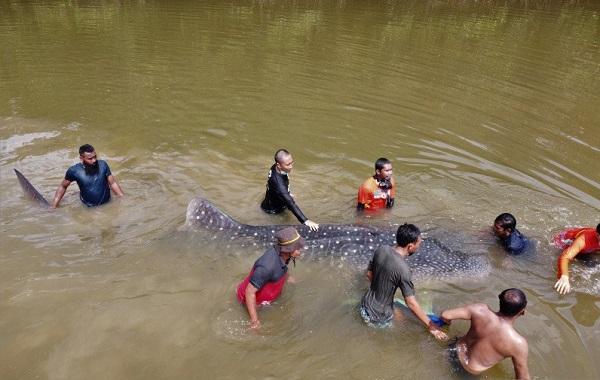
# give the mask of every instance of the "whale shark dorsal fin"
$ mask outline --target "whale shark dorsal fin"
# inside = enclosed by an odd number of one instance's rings
[[[186,224],[192,226],[198,226],[210,230],[219,230],[236,228],[241,225],[241,224],[225,213],[220,210],[213,204],[209,201],[201,197],[196,197],[189,202],[186,214]]]
[[[50,207],[49,203],[29,181],[21,172],[16,169],[13,169],[24,192],[26,196],[35,201],[39,204],[44,207]]]

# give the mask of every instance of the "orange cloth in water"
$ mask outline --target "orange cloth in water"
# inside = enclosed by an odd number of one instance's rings
[[[564,249],[558,260],[557,266],[558,270],[557,277],[560,278],[563,274],[568,275],[568,268],[569,262],[579,254],[589,254],[600,250],[600,243],[595,228],[588,227],[590,228],[577,228],[566,230],[558,234],[554,239],[555,244],[560,248]],[[576,239],[582,237],[583,237],[584,241],[583,247],[572,247]]]
[[[379,186],[377,180],[370,176],[360,187],[358,192],[357,203],[363,204],[365,210],[377,210],[386,208],[388,198],[392,199],[395,198],[395,182],[393,178],[391,180],[391,189],[387,190],[382,190]]]

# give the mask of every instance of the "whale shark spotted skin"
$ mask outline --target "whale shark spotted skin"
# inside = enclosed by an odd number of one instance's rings
[[[355,224],[320,224],[318,231],[312,231],[305,225],[293,225],[306,240],[306,245],[302,252],[303,258],[320,260],[329,258],[350,264],[358,269],[365,269],[377,248],[382,245],[395,245],[395,230]],[[240,223],[219,209],[209,201],[201,197],[196,197],[189,202],[186,214],[186,226],[209,233],[212,238],[241,245],[265,248],[275,243],[275,232],[289,225],[252,225]],[[421,245],[419,251],[407,258],[415,278],[481,277],[487,275],[491,268],[485,256],[468,254],[459,250],[449,248],[438,239],[426,237]]]

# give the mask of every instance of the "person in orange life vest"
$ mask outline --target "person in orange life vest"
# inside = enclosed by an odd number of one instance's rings
[[[295,264],[295,259],[300,256],[300,251],[305,245],[305,239],[301,237],[295,228],[291,227],[287,227],[274,234],[277,239],[277,244],[267,250],[254,264],[252,269],[249,274],[237,287],[237,297],[240,303],[245,304],[250,318],[251,328],[255,329],[260,327],[260,323],[257,312],[257,305],[269,304],[279,297],[287,279],[287,264],[291,261]]]
[[[600,222],[595,229],[593,227],[569,229],[561,232],[554,237],[553,242],[559,248],[564,250],[559,257],[557,265],[558,269],[557,275],[558,279],[554,286],[558,293],[563,294],[570,292],[571,288],[569,280],[568,267],[570,261],[574,259],[577,255],[583,254],[587,254],[600,251]]]
[[[380,209],[393,207],[395,194],[395,182],[392,176],[392,162],[385,158],[379,158],[375,163],[375,174],[364,182],[359,188],[357,200],[357,210],[368,210],[372,211]]]

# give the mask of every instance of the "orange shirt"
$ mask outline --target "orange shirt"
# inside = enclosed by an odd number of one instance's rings
[[[570,242],[570,244],[566,247],[560,256],[557,263],[558,269],[557,277],[560,278],[563,274],[568,276],[568,268],[569,262],[579,254],[588,254],[593,252],[600,251],[600,243],[595,228],[577,228],[564,231],[556,237],[559,238],[564,242]]]
[[[363,204],[365,210],[374,210],[386,208],[388,203],[387,199],[394,199],[396,186],[393,177],[391,180],[391,188],[386,190],[380,188],[376,179],[370,177],[360,187],[358,192],[357,203]]]

